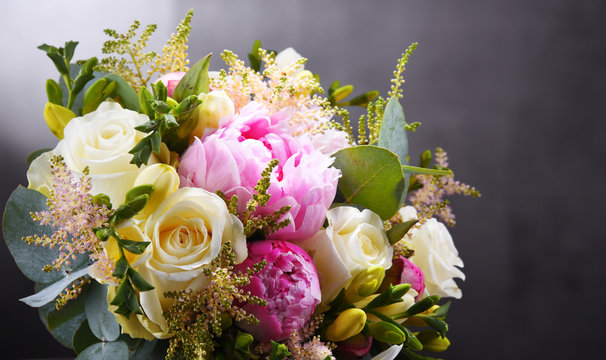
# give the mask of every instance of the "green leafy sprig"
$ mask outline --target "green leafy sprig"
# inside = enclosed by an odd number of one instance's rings
[[[154,190],[154,186],[148,184],[135,187],[128,192],[125,197],[125,202],[116,209],[109,218],[109,225],[103,228],[95,229],[95,232],[100,241],[106,241],[112,237],[116,240],[120,254],[120,258],[116,261],[114,269],[113,276],[120,280],[120,284],[113,299],[109,304],[117,306],[115,312],[129,318],[131,313],[142,314],[135,289],[141,292],[151,290],[155,288],[150,284],[131,266],[126,257],[125,251],[138,255],[143,254],[145,250],[150,243],[125,239],[121,238],[116,231],[116,227],[123,221],[131,218],[144,208],[151,195]],[[107,195],[103,194],[99,194],[94,197],[94,201],[98,203],[104,204],[111,208],[111,204]]]
[[[57,47],[45,44],[38,46],[38,49],[43,50],[52,61],[59,72],[64,82],[68,92],[66,108],[72,109],[76,97],[82,90],[88,81],[94,79],[93,71],[98,62],[98,58],[94,57],[82,62],[78,73],[76,77],[72,78],[70,73],[71,63],[78,42],[72,41],[67,41],[63,47]],[[64,95],[60,85],[55,80],[47,79],[46,86],[46,90],[49,102],[62,106],[64,105],[63,99]]]
[[[182,144],[184,139],[189,139],[189,132],[186,137],[178,136],[182,134],[175,134],[175,130],[178,130],[180,126],[189,125],[186,127],[191,128],[191,123],[193,119],[193,111],[201,102],[196,95],[187,96],[184,100],[179,103],[171,99],[167,99],[167,90],[162,81],[152,85],[152,94],[145,88],[141,88],[139,94],[140,110],[150,117],[149,121],[135,128],[136,130],[149,134],[136,144],[129,152],[133,157],[130,162],[140,167],[143,164],[147,164],[152,153],[160,154],[161,148],[161,143],[164,141],[171,150],[182,150]],[[195,119],[194,126],[197,124],[197,119]]]

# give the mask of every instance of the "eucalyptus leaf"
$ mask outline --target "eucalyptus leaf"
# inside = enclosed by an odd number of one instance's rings
[[[32,307],[40,307],[48,303],[53,300],[68,286],[73,282],[78,279],[88,274],[88,267],[86,267],[71,273],[67,275],[58,281],[48,286],[42,290],[34,294],[24,298],[18,299],[21,301]]]
[[[173,98],[178,102],[180,102],[190,95],[198,95],[201,93],[209,93],[209,82],[208,73],[209,61],[212,54],[208,54],[208,55],[194,64],[181,80],[176,87],[173,94]]]
[[[52,234],[52,229],[48,226],[42,226],[32,220],[28,214],[32,212],[49,210],[46,205],[47,198],[38,191],[19,186],[11,195],[6,204],[3,219],[3,237],[10,252],[19,268],[27,278],[35,282],[47,284],[52,283],[62,278],[64,274],[58,271],[48,272],[42,272],[44,266],[49,264],[59,256],[59,250],[46,247],[30,245],[23,241],[23,237],[35,234],[41,236],[45,234],[49,235]]]
[[[336,158],[333,166],[341,170],[343,176],[339,179],[338,190],[343,196],[346,203],[352,203],[361,205],[375,212],[383,219],[389,219],[400,209],[401,199],[405,190],[405,181],[400,162],[394,153],[386,149],[369,145],[363,145],[343,149],[332,155]]]
[[[92,333],[87,320],[84,320],[80,326],[74,334],[72,341],[73,348],[75,353],[78,354],[90,346],[101,341]]]
[[[397,155],[402,164],[406,164],[406,158],[408,154],[408,144],[405,127],[406,124],[403,110],[399,102],[396,98],[392,97],[388,102],[385,109],[378,140],[378,146],[388,149]]]
[[[67,302],[64,307],[59,310],[52,311],[46,316],[46,320],[49,330],[53,330],[57,328],[66,322],[84,313],[84,304],[86,296],[85,294],[86,290],[84,290],[78,297]]]
[[[104,341],[115,341],[120,335],[120,327],[116,320],[115,316],[110,312],[107,300],[107,285],[104,285],[94,282],[90,287],[88,295],[86,298],[85,309],[90,328],[93,334],[98,338]]]
[[[128,359],[129,353],[129,349],[125,342],[121,341],[115,341],[113,342],[102,342],[96,343],[90,346],[80,353],[76,359],[77,360],[109,360]]]
[[[47,317],[51,312],[55,311],[55,303],[49,303],[39,309],[39,314],[42,321],[45,325],[51,334],[59,343],[68,348],[73,348],[73,343],[72,343],[74,334],[80,326],[82,322],[86,319],[86,315],[82,313],[66,321],[52,330],[50,330],[48,326]]]

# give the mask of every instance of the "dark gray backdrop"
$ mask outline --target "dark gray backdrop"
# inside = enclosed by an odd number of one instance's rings
[[[450,318],[452,346],[443,356],[450,359],[571,358],[597,357],[605,334],[603,306],[606,272],[602,259],[606,247],[600,226],[605,198],[603,189],[604,163],[606,79],[605,2],[599,0],[417,1],[181,1],[121,2],[111,1],[85,3],[61,1],[50,6],[39,0],[0,4],[6,19],[0,30],[3,45],[0,132],[0,153],[4,155],[4,176],[0,177],[0,204],[4,203],[17,184],[25,184],[25,155],[38,148],[55,146],[53,136],[47,134],[42,115],[45,77],[55,76],[51,63],[34,47],[42,42],[57,43],[68,39],[81,40],[80,57],[99,55],[103,27],[112,26],[123,32],[132,19],[162,23],[153,43],[158,48],[188,8],[196,8],[189,56],[195,60],[212,51],[217,55],[226,47],[245,57],[254,39],[261,38],[266,46],[278,50],[291,46],[310,59],[307,67],[320,75],[325,86],[335,79],[355,85],[358,90],[379,89],[385,94],[397,57],[413,40],[421,43],[408,65],[403,103],[408,121],[420,121],[423,125],[410,138],[413,157],[426,148],[445,147],[458,178],[480,188],[482,199],[452,199],[458,222],[452,233],[464,263],[467,280],[461,284],[464,299],[454,302]],[[16,358],[67,356],[71,353],[57,346],[39,323],[36,312],[15,300],[32,293],[32,285],[20,274],[3,244],[0,278],[5,282],[0,330],[3,357]],[[222,61],[215,55],[211,67],[218,70]]]

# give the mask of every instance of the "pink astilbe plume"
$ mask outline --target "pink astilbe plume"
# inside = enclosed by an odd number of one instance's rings
[[[109,280],[113,271],[113,263],[107,257],[93,229],[102,227],[107,225],[111,211],[104,205],[95,204],[90,193],[91,184],[87,169],[84,170],[84,176],[80,178],[75,177],[68,169],[61,156],[53,156],[51,160],[51,173],[53,177],[53,183],[51,192],[47,201],[48,211],[31,213],[32,219],[43,225],[49,225],[55,230],[51,236],[45,234],[41,236],[35,235],[24,238],[27,243],[52,248],[58,248],[60,256],[42,270],[47,271],[60,270],[71,265],[72,261],[76,260],[78,254],[90,253],[90,259],[99,264],[97,271],[105,278]]]
[[[455,194],[462,194],[466,196],[480,197],[480,192],[473,187],[454,179],[454,175],[445,175],[441,176],[431,175],[423,175],[419,174],[415,176],[417,180],[423,187],[409,194],[409,200],[419,213],[419,219],[424,218],[429,218],[435,214],[438,217],[445,223],[451,226],[455,226],[455,216],[450,206],[448,206],[444,197]],[[436,148],[435,155],[435,161],[437,166],[446,168],[449,166],[447,153],[441,148]]]

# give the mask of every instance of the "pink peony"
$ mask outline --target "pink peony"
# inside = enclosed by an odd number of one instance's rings
[[[423,271],[419,267],[403,256],[399,256],[393,259],[393,266],[386,272],[386,276],[383,285],[390,283],[394,285],[404,283],[410,284],[412,289],[416,290],[418,294],[417,301],[425,289],[425,279]]]
[[[186,73],[184,72],[171,72],[160,77],[157,81],[161,81],[167,88],[167,96],[172,97],[174,93],[175,88]]]
[[[287,339],[293,330],[299,330],[310,320],[316,306],[321,301],[321,292],[317,272],[312,260],[304,250],[290,242],[275,240],[265,240],[248,243],[248,258],[235,268],[240,271],[245,271],[254,264],[264,259],[268,262],[263,270],[252,276],[250,284],[242,288],[252,294],[268,301],[267,306],[259,306],[248,303],[243,305],[243,309],[248,313],[254,315],[259,321],[258,325],[243,322],[238,325],[260,342],[279,341]]]
[[[322,227],[326,211],[334,199],[340,171],[331,167],[333,159],[317,150],[304,138],[294,138],[280,131],[276,124],[284,120],[284,113],[277,113],[269,116],[266,110],[257,103],[253,102],[246,106],[220,129],[201,140],[196,139],[184,154],[179,167],[179,173],[182,187],[200,187],[212,192],[220,190],[226,194],[228,198],[235,194],[239,199],[239,210],[243,211],[263,170],[271,159],[277,159],[280,163],[271,175],[271,181],[268,192],[271,196],[267,206],[256,209],[255,215],[265,215],[270,214],[289,204],[292,209],[282,218],[291,220],[288,226],[271,235],[275,239],[296,241],[310,238]]]

